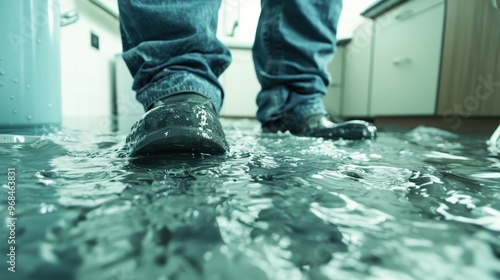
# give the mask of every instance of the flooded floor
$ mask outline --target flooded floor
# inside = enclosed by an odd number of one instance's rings
[[[249,121],[224,121],[224,125],[231,151],[227,156],[182,156],[130,161],[122,152],[126,132],[112,132],[105,129],[79,130],[64,128],[30,144],[0,144],[2,173],[6,175],[8,168],[15,168],[15,273],[9,271],[9,221],[7,177],[2,176],[0,214],[5,223],[0,232],[0,279],[125,279],[129,280],[186,279],[500,279],[500,155],[486,146],[487,135],[460,135],[426,127],[404,132],[381,132],[375,142],[328,141],[281,134],[261,134],[257,123]]]

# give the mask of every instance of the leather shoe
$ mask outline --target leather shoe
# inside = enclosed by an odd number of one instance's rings
[[[183,93],[162,99],[158,102],[144,115],[133,125],[131,131],[126,140],[127,145],[131,156],[154,156],[168,154],[182,154],[187,153],[220,155],[229,151],[229,146],[225,138],[225,135],[220,122],[213,106],[208,98],[196,93]]]
[[[288,131],[292,134],[297,136],[316,137],[320,137],[326,139],[336,140],[340,139],[351,140],[375,139],[377,134],[377,128],[373,125],[367,122],[358,120],[348,121],[340,123],[331,122],[324,114],[314,114],[303,118],[293,118],[289,119],[283,118],[277,119],[263,124],[262,127],[263,132],[268,133],[275,133],[279,131],[284,132]]]

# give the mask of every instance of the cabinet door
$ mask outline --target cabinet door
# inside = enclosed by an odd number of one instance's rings
[[[257,112],[256,97],[261,88],[255,73],[251,50],[247,49],[231,49],[232,58],[232,62],[229,67],[219,79],[225,91],[224,104],[220,113],[221,116],[236,117],[255,117]]]
[[[452,0],[447,2],[447,14],[445,35],[438,106],[438,114],[447,116],[454,115],[458,117],[479,116],[500,116],[500,12],[497,8],[500,1],[492,0]]]
[[[344,80],[341,98],[342,104],[341,110],[341,115],[348,117],[362,117],[368,115],[369,102],[368,104],[370,88],[370,79],[371,61],[373,42],[373,24],[370,20],[361,26],[354,32],[352,41],[347,46],[345,52]]]
[[[328,91],[323,101],[326,109],[331,116],[337,116],[341,114],[341,100],[343,84],[344,60],[345,47],[337,47],[336,53],[334,58],[332,62],[328,66],[328,70],[332,78],[332,83],[328,86]]]
[[[370,114],[376,116],[401,115],[434,115],[435,111],[441,53],[445,7],[443,1],[429,0],[422,1],[412,1],[397,8],[388,14],[376,19],[376,26],[375,37]]]

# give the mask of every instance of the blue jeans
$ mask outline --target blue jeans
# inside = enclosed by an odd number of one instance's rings
[[[224,94],[218,78],[229,65],[231,58],[228,48],[216,38],[218,10],[221,4],[221,0],[119,0],[120,23],[124,53],[123,57],[134,79],[133,89],[137,92],[137,99],[147,111],[158,99],[184,92],[197,92],[209,98],[218,112],[221,108]],[[262,10],[258,25],[253,51],[255,70],[262,88],[257,97],[258,112],[257,117],[262,123],[288,116],[304,116],[317,113],[326,113],[322,101],[323,97],[331,80],[326,68],[335,53],[337,23],[340,15],[342,0],[262,0],[261,4]]]

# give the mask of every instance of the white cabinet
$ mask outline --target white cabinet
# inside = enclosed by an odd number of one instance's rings
[[[220,115],[224,117],[255,117],[257,112],[256,99],[257,95],[261,88],[255,73],[252,57],[252,53],[250,49],[231,49],[232,59],[232,63],[219,79],[225,91],[224,103]]]
[[[375,36],[373,54],[373,66],[371,90],[369,115],[376,116],[401,115],[434,115],[435,111],[438,86],[445,8],[443,0],[418,0],[409,2],[376,19]]]
[[[373,42],[373,24],[370,20],[361,26],[354,32],[352,41],[347,45],[345,53],[345,64],[344,74],[345,76],[343,86],[341,115],[348,117],[354,117],[367,116],[369,107],[370,80],[371,76],[371,61]]]
[[[327,93],[323,101],[326,109],[330,115],[335,116],[341,115],[341,107],[343,92],[344,69],[345,51],[345,47],[337,47],[336,53],[334,58],[332,62],[328,65],[328,70],[332,78],[332,83],[329,85]]]

